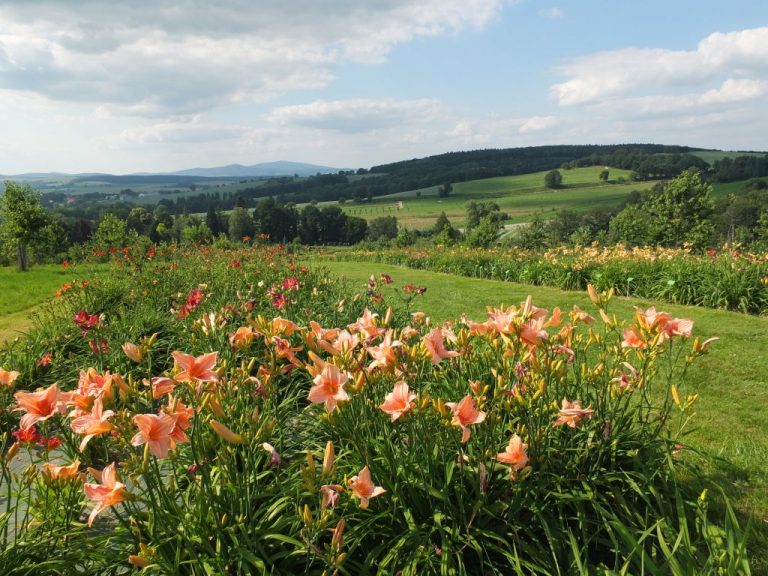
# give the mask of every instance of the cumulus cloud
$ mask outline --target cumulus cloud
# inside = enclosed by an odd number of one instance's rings
[[[288,124],[320,129],[354,133],[394,127],[403,127],[408,124],[420,123],[432,119],[441,109],[440,101],[430,99],[400,101],[391,99],[350,99],[346,100],[328,101],[320,100],[307,104],[279,107],[272,110],[268,117],[269,121],[283,125]]]
[[[688,88],[699,88],[701,97],[700,104],[706,104],[722,96],[729,102],[734,92],[752,92],[752,98],[761,90],[755,87],[764,79],[768,79],[768,27],[725,33],[715,33],[702,40],[695,50],[672,50],[656,48],[631,48],[602,52],[570,60],[556,70],[568,80],[551,86],[551,95],[563,106],[602,104],[609,100],[635,96],[639,92],[667,92]],[[719,96],[712,92],[711,84],[725,77],[731,79],[729,84],[723,84],[720,89],[725,91]]]
[[[0,4],[0,84],[4,89],[36,93],[57,101],[95,102],[121,113],[141,115],[195,113],[233,102],[266,99],[287,91],[320,88],[332,81],[336,65],[348,61],[367,63],[381,62],[396,45],[421,37],[454,34],[469,28],[481,28],[496,16],[505,0],[325,0],[288,0],[255,4],[247,0],[140,0],[121,4],[106,0],[42,0],[34,3],[18,2]]]

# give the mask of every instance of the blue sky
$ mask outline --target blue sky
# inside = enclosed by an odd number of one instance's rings
[[[167,171],[198,166],[290,160],[353,168],[455,150],[547,144],[653,142],[738,150],[768,150],[768,2],[569,0],[545,2],[534,0],[206,0],[138,0],[120,4],[107,0],[0,1],[0,174],[15,174],[32,171],[105,172]]]

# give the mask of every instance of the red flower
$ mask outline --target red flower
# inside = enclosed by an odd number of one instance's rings
[[[286,290],[292,290],[297,291],[299,288],[299,280],[295,277],[289,277],[284,280],[282,284],[282,288]]]
[[[37,444],[42,437],[34,425],[26,429],[20,429],[12,433],[18,443],[23,444]]]
[[[51,352],[45,352],[41,357],[36,363],[37,366],[44,367],[49,366],[52,362],[53,356]]]
[[[277,309],[281,310],[286,306],[287,301],[284,295],[278,292],[272,295],[272,305]]]

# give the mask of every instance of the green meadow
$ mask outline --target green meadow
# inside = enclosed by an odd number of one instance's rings
[[[396,216],[399,226],[411,229],[429,229],[443,211],[455,226],[464,227],[466,216],[466,205],[470,202],[494,202],[509,215],[508,224],[528,223],[534,213],[542,213],[545,218],[559,210],[568,209],[581,213],[595,207],[610,207],[620,205],[632,191],[650,190],[658,181],[633,182],[629,180],[630,171],[608,167],[610,173],[608,182],[600,182],[599,175],[604,167],[587,167],[561,171],[564,187],[554,190],[544,187],[545,171],[515,176],[509,176],[454,183],[452,193],[447,197],[441,198],[438,194],[440,187],[436,186],[377,197],[363,204],[348,202],[340,205],[346,214],[371,220],[382,216]],[[727,183],[717,183],[713,185],[713,198],[743,192],[745,181]],[[335,201],[320,205],[338,205]]]
[[[94,277],[102,272],[103,267],[98,265],[79,265],[65,268],[60,265],[48,264],[35,266],[26,272],[21,272],[12,267],[0,267],[0,343],[15,338],[32,326],[33,322],[32,314],[39,305],[55,297],[56,291],[66,283]]]

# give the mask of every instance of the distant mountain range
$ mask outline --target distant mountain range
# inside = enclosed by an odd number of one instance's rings
[[[166,173],[170,175],[207,177],[239,177],[290,176],[294,175],[309,176],[319,173],[337,173],[339,168],[287,161],[276,161],[245,166],[240,164],[232,164],[224,166],[205,168],[195,168]]]
[[[131,174],[126,176],[177,176],[207,178],[228,178],[298,176],[311,176],[320,173],[337,173],[341,169],[332,167],[288,161],[276,161],[249,165],[233,164],[207,168],[194,168],[172,172],[156,173],[144,172]],[[13,175],[0,175],[0,180],[7,179],[22,181],[49,180],[56,179],[60,180],[89,178],[102,175],[98,173],[87,173],[69,174],[57,172],[40,173],[36,172]]]

